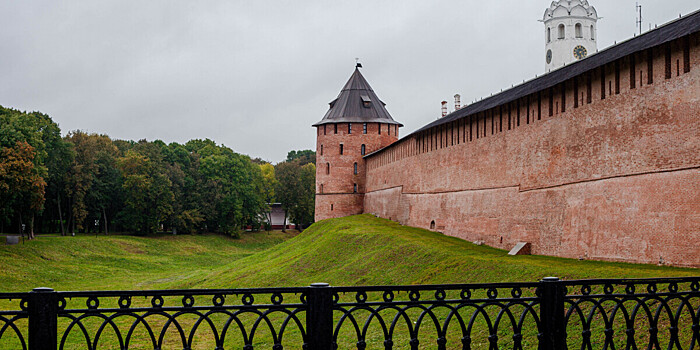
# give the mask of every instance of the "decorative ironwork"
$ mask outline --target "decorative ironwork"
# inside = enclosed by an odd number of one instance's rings
[[[58,292],[45,288],[39,288],[30,293],[0,293],[0,348],[30,350],[84,349],[177,348],[245,349],[301,349],[317,350],[340,349],[413,349],[424,348],[449,349],[616,349],[700,349],[700,277],[663,279],[561,281],[556,278],[547,278],[535,283],[508,283],[416,286],[336,287],[320,284],[299,288],[146,291]]]
[[[437,349],[447,349],[450,338],[456,341],[449,343],[450,348],[486,348],[497,349],[501,347],[523,349],[523,337],[531,336],[533,344],[537,342],[537,330],[540,324],[538,309],[539,299],[536,294],[539,283],[515,283],[511,284],[414,286],[392,287],[349,287],[334,288],[334,307],[336,318],[334,333],[334,348],[339,349],[339,334],[347,327],[359,350],[367,348],[370,329],[374,329],[385,349],[418,349],[420,344],[435,344]],[[522,332],[527,326],[531,326],[529,334]],[[342,344],[341,348],[348,348],[348,344]],[[422,340],[420,335],[426,335]]]
[[[26,334],[28,314],[28,306],[27,293],[0,293],[0,348],[5,348],[11,346],[16,349],[26,350],[28,348]],[[6,310],[12,308],[13,302],[18,302],[14,308],[20,310]]]
[[[700,349],[700,278],[680,278],[672,279],[618,280],[574,281],[562,282],[562,292],[565,296],[566,310],[563,329],[568,330],[568,347],[572,349],[585,349],[598,348],[613,349],[623,348],[630,349]],[[578,336],[572,337],[576,331]]]

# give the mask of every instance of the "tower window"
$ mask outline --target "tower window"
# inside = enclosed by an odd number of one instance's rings
[[[326,166],[327,172],[326,170],[327,175],[330,174],[330,163],[326,163],[327,167]]]
[[[348,123],[348,134],[351,134],[352,132],[352,124],[350,123]]]
[[[320,184],[320,193],[323,194],[323,184]]]
[[[344,151],[344,145],[342,144],[340,144],[339,153],[341,155],[343,155]]]
[[[558,39],[565,39],[565,26],[564,24],[560,24],[558,27]]]
[[[575,32],[576,38],[583,38],[582,29],[582,25],[579,23],[578,22],[575,26]]]
[[[591,24],[590,29],[591,40],[595,40],[595,35],[594,26],[592,25]]]
[[[551,41],[551,28],[547,28],[547,42],[550,43]]]
[[[365,155],[366,151],[366,147],[365,144],[362,144],[361,147],[361,155]]]
[[[363,123],[363,134],[367,134],[367,123]]]
[[[368,108],[370,108],[371,104],[371,99],[366,95],[362,95],[361,98],[363,103],[363,107]]]
[[[326,135],[327,131],[327,124],[324,124],[324,135]]]
[[[334,133],[337,134],[338,133],[337,124],[334,124]]]
[[[335,210],[334,209],[334,205],[332,203],[331,205],[331,211]]]
[[[358,173],[358,165],[355,161],[354,166],[354,175],[357,175]]]
[[[320,155],[323,155],[323,145],[320,145]]]
[[[353,184],[353,193],[357,193],[357,184]]]
[[[381,135],[381,123],[378,123],[378,134]]]

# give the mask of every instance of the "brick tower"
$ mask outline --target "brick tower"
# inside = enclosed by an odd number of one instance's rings
[[[385,105],[377,96],[360,72],[361,64],[358,63],[354,72],[336,99],[330,102],[330,108],[321,121],[313,125],[317,130],[317,146],[316,153],[317,161],[315,214],[315,221],[363,213],[366,166],[363,157],[398,140],[398,131],[403,125],[395,121],[386,110]]]

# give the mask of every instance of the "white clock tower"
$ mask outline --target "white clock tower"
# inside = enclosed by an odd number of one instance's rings
[[[599,18],[594,7],[589,4],[587,0],[558,0],[551,3],[550,7],[546,10],[542,21],[545,25],[545,54],[546,72],[559,68],[574,61],[582,59],[597,51],[597,29],[596,25]]]

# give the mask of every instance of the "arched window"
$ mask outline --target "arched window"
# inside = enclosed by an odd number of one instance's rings
[[[565,39],[565,26],[564,24],[560,24],[558,27],[558,39]]]
[[[330,163],[326,163],[327,167],[327,175],[330,174]]]
[[[551,28],[547,28],[547,41],[548,43],[551,42]]]
[[[358,173],[358,163],[355,162],[354,165],[354,175],[357,175]]]
[[[366,147],[365,144],[362,144],[361,147],[361,155],[365,155],[366,151]]]
[[[576,38],[583,38],[582,29],[582,25],[579,23],[578,22],[575,26],[575,32]]]
[[[431,221],[430,225],[430,229],[433,230],[435,229],[435,221],[433,221],[435,220]]]
[[[595,40],[595,32],[593,24],[592,26],[591,24],[590,29],[591,40]]]

